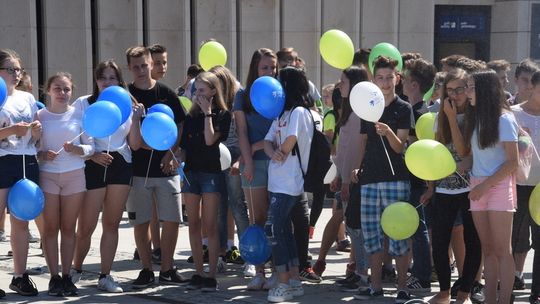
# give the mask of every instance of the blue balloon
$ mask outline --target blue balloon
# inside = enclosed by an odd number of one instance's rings
[[[29,221],[35,219],[42,211],[44,207],[44,194],[37,184],[28,179],[21,179],[10,188],[8,195],[8,206],[11,214],[20,220]]]
[[[114,103],[107,101],[99,101],[89,106],[85,111],[82,122],[83,130],[90,136],[98,138],[107,137],[115,132],[121,124],[122,115],[119,108]]]
[[[103,90],[99,95],[96,101],[109,101],[113,103],[120,109],[121,113],[121,125],[128,119],[131,114],[132,110],[132,103],[130,95],[126,90],[119,86],[110,86]]]
[[[40,101],[36,101],[36,106],[37,104],[38,109],[42,109],[46,107],[45,104]]]
[[[0,77],[0,109],[2,108],[4,104],[7,99],[8,95],[6,83],[2,77]]]
[[[142,136],[147,145],[156,150],[168,150],[175,144],[178,134],[177,126],[172,118],[171,118],[166,114],[159,112],[155,112],[146,116],[142,122],[141,131]]]
[[[255,110],[261,115],[268,119],[275,119],[282,113],[285,101],[285,95],[281,83],[273,77],[267,76],[262,76],[255,80],[250,90],[250,99]]]
[[[263,228],[257,225],[252,225],[247,228],[243,234],[240,239],[239,248],[241,256],[244,260],[254,265],[258,265],[266,262],[270,256],[271,252],[271,248]]]
[[[171,118],[174,120],[174,114],[172,110],[169,106],[162,103],[159,103],[152,106],[148,109],[147,114],[155,113],[156,112],[160,112],[166,114]]]

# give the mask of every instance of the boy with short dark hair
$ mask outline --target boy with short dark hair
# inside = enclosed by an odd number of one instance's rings
[[[539,69],[538,65],[533,61],[528,58],[521,61],[516,68],[515,72],[515,76],[514,80],[517,92],[507,101],[512,105],[518,104],[528,100],[531,93],[532,86],[531,85],[531,78],[533,73]]]

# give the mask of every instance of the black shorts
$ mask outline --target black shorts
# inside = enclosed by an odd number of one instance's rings
[[[106,187],[108,185],[130,185],[132,176],[133,175],[131,163],[127,163],[122,155],[117,152],[112,152],[108,153],[114,158],[112,162],[107,168],[91,160],[87,160],[85,168],[86,186],[87,190],[97,189]]]
[[[24,176],[23,171],[23,155],[6,155],[1,157],[0,158],[0,189],[10,188]],[[39,169],[37,160],[34,155],[25,155],[26,178],[32,181],[37,184],[39,184]]]

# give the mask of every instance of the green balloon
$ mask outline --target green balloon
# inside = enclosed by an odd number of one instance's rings
[[[437,115],[438,114],[434,113],[429,112],[424,114],[417,120],[415,128],[416,133],[416,137],[419,139],[431,139],[431,140],[435,139],[435,133],[433,129]]]
[[[227,61],[227,53],[225,48],[219,42],[215,41],[209,41],[202,45],[199,51],[198,55],[198,59],[201,66],[206,72],[213,67],[219,65],[225,65]]]
[[[179,97],[180,102],[185,111],[185,112],[189,112],[191,108],[192,104],[192,101],[186,97],[184,96],[180,96],[182,97]]]
[[[410,172],[419,178],[424,180],[431,181],[439,180],[448,176],[456,171],[456,164],[454,159],[448,149],[442,144],[434,140],[428,139],[422,139],[415,142],[407,148],[405,155],[405,163]]]
[[[342,31],[334,29],[327,31],[321,36],[319,46],[320,51],[323,58],[328,64],[336,68],[340,69],[344,69],[352,65],[354,54],[354,46],[352,41],[348,35]]]
[[[540,189],[539,184],[537,185],[536,185],[531,194],[529,201],[529,209],[531,216],[534,222],[538,225],[540,225]]]
[[[383,212],[381,218],[381,225],[384,232],[387,235],[392,239],[397,240],[404,240],[410,238],[416,231],[419,225],[419,216],[417,210],[410,203],[404,202],[395,202],[386,207]]]
[[[430,89],[425,93],[423,97],[423,101],[428,102],[430,101],[433,94],[434,89],[434,85],[432,85]]]
[[[371,72],[373,73],[373,64],[376,59],[381,56],[389,57],[399,62],[397,67],[398,71],[401,71],[403,67],[403,63],[400,51],[392,44],[386,42],[382,42],[373,47],[369,56],[369,67]]]

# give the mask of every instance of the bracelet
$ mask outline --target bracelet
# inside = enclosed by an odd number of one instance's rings
[[[205,117],[213,117],[217,115],[213,113],[208,113],[210,114],[205,114]]]

